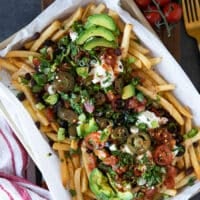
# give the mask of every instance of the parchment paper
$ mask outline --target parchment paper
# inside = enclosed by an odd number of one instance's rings
[[[70,199],[69,194],[63,187],[60,180],[59,163],[57,156],[49,146],[46,140],[39,132],[35,126],[30,116],[20,103],[10,91],[9,76],[5,75],[5,72],[1,72],[0,76],[2,80],[0,84],[0,107],[6,110],[5,116],[17,134],[18,137],[32,158],[36,163],[41,171],[47,183],[53,199],[58,200],[65,200]],[[162,57],[162,62],[157,66],[156,70],[165,77],[166,80],[176,85],[175,94],[182,103],[190,108],[193,114],[195,124],[200,126],[200,108],[199,104],[200,100],[200,96],[190,80],[179,65],[160,41],[143,26],[126,12],[120,8],[118,0],[104,0],[95,2],[104,2],[107,6],[107,7],[117,11],[118,13],[125,22],[133,24],[135,33],[140,39],[152,52],[154,56]],[[57,0],[20,32],[16,36],[6,49],[0,51],[0,56],[4,56],[8,50],[17,48],[26,40],[32,36],[35,32],[39,32],[45,28],[53,20],[68,15],[74,11],[78,6],[88,4],[89,0]],[[178,199],[186,200],[200,188],[200,184],[199,182],[193,186],[187,188],[177,196],[172,200],[180,200]],[[51,152],[53,156],[47,156]]]

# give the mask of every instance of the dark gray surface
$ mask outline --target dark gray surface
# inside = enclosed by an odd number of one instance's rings
[[[40,0],[18,0],[20,1],[12,0],[0,0],[0,41],[4,40],[6,38],[24,26],[40,13],[41,8],[40,7]],[[196,42],[194,39],[188,37],[185,32],[183,25],[182,24],[181,31],[181,58],[180,63],[182,66],[184,70],[188,75],[198,90],[200,91],[200,54],[199,54]],[[193,198],[192,200],[200,200],[200,195],[198,196]],[[188,91],[188,96],[190,92],[191,91]]]
[[[39,0],[18,0],[20,1],[14,0],[0,0],[0,41],[1,41],[9,36],[24,26],[37,16],[40,13],[41,9],[41,1]]]

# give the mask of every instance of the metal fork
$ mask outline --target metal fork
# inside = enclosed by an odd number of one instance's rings
[[[186,30],[188,34],[189,35],[197,40],[199,50],[200,52],[200,0],[182,0],[183,14],[184,18],[184,22]]]

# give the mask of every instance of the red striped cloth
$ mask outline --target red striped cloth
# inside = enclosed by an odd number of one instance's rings
[[[2,116],[0,114],[0,200],[45,200],[43,199],[49,200],[51,199],[50,195],[48,191],[37,186],[25,179],[26,170],[27,170],[29,162],[29,157],[27,153],[16,137],[12,130]]]

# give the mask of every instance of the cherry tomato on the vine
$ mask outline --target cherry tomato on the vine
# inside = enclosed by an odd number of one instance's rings
[[[170,2],[170,0],[154,0],[161,6],[163,6]]]
[[[173,2],[166,4],[163,9],[164,14],[166,18],[169,23],[176,23],[181,19],[182,15],[182,10],[181,6],[177,3]]]
[[[160,22],[161,20],[161,16],[156,7],[157,6],[148,6],[148,9],[144,11],[144,14],[146,18],[152,26],[153,25],[154,25]]]
[[[145,8],[146,7],[151,3],[151,0],[135,0],[136,4],[141,8]]]

